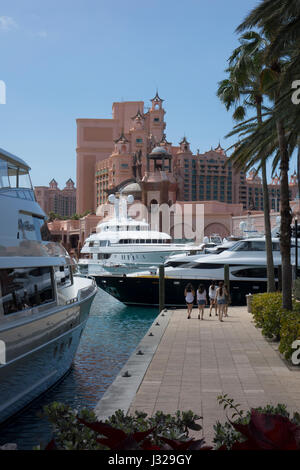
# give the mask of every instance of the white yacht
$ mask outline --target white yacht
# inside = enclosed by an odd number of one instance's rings
[[[58,381],[70,368],[89,314],[91,303],[97,291],[96,283],[93,279],[73,276],[72,261],[65,249],[60,244],[49,242],[49,236],[44,213],[36,201],[29,174],[30,167],[22,160],[0,148],[0,215],[1,219],[0,240],[0,422],[5,421]]]
[[[224,264],[229,266],[230,291],[233,304],[240,305],[245,303],[245,294],[265,292],[267,288],[267,276],[265,242],[265,238],[251,238],[238,241],[229,249],[219,254],[199,255],[188,257],[183,257],[165,267],[165,306],[181,306],[185,305],[183,292],[187,283],[192,283],[196,290],[200,283],[204,284],[207,291],[211,280],[218,282],[224,280]],[[159,297],[159,282],[158,273],[141,272],[128,275],[122,278],[118,276],[100,276],[96,278],[99,287],[127,305],[157,305]],[[281,265],[280,243],[278,238],[272,238],[275,275],[277,285],[278,285],[279,269]],[[292,265],[295,261],[295,253],[292,249]]]
[[[195,260],[199,258],[199,255],[203,255],[216,254],[222,253],[224,251],[228,250],[235,245],[237,240],[233,241],[228,241],[224,239],[223,243],[217,245],[213,243],[204,243],[198,247],[200,249],[187,251],[186,253],[173,255],[166,258],[164,265],[166,267],[173,267],[182,266]]]
[[[163,264],[167,257],[174,254],[196,251],[198,247],[191,244],[179,244],[172,243],[171,235],[155,230],[151,230],[150,226],[145,220],[141,221],[133,219],[127,216],[127,202],[133,203],[133,196],[128,196],[127,201],[123,198],[120,200],[114,197],[109,200],[115,204],[115,212],[113,218],[98,224],[95,234],[90,235],[85,241],[80,253],[84,256],[78,262],[81,273],[87,273],[95,276],[100,273],[109,272],[116,274],[127,274],[131,272],[135,272]]]

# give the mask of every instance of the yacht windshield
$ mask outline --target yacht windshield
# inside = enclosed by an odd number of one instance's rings
[[[246,240],[238,242],[231,247],[228,251],[264,251],[266,250],[265,241],[257,240]],[[272,251],[280,251],[280,247],[279,242],[272,242]]]
[[[12,164],[4,160],[0,160],[0,188],[21,188],[32,189],[32,186],[29,174],[29,172],[25,169]]]

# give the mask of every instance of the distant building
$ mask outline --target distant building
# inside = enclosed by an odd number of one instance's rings
[[[244,210],[263,210],[263,194],[261,180],[253,169],[247,177],[244,171],[238,171],[234,169],[221,145],[202,154],[193,154],[185,136],[176,147],[166,139],[165,127],[163,101],[156,92],[149,108],[145,110],[143,101],[112,103],[112,119],[77,119],[77,212],[82,213],[88,210],[95,212],[98,206],[106,202],[109,193],[117,191],[119,187],[128,182],[148,182],[153,168],[148,166],[149,161],[154,166],[153,151],[158,152],[165,148],[167,167],[161,161],[165,178],[172,180],[172,188],[176,188],[176,195],[172,194],[172,201],[202,201],[217,201],[229,204],[241,204]],[[269,187],[270,210],[278,211],[280,199],[280,182],[278,177],[274,177]],[[297,175],[293,174],[290,181],[290,199],[293,200],[297,194]],[[156,184],[158,174],[155,174]]]
[[[55,179],[51,180],[48,187],[46,186],[36,186],[34,190],[37,201],[45,212],[47,214],[53,212],[63,217],[70,217],[76,213],[76,190],[75,185],[72,179],[70,178],[63,189],[60,189]]]

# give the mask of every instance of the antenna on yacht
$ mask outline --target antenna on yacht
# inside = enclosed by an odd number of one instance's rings
[[[114,204],[114,208],[116,219],[119,220],[120,216],[126,219],[127,219],[127,203],[132,204],[134,200],[134,196],[133,195],[129,195],[126,197],[122,197],[121,198],[122,194],[120,194],[120,198],[118,198],[113,194],[109,194],[108,199],[109,203]]]
[[[127,209],[127,204],[132,204],[134,200],[134,199],[133,195],[127,195],[129,196],[120,198],[120,207],[121,217],[124,217],[122,218],[126,219],[128,218]],[[122,194],[121,195],[122,197]]]
[[[119,220],[119,199],[115,197],[115,195],[114,194],[110,194],[108,197],[108,201],[112,204],[114,204],[115,215],[117,220]]]
[[[239,227],[242,233],[244,233],[246,229],[247,225],[248,224],[244,221],[241,221],[239,225]]]

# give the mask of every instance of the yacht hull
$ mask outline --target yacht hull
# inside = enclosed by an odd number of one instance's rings
[[[51,387],[64,376],[71,366],[78,347],[81,336],[88,318],[91,303],[97,291],[84,300],[79,305],[63,309],[58,313],[56,313],[53,322],[55,325],[53,332],[57,331],[57,335],[49,333],[50,337],[48,341],[42,340],[38,346],[31,349],[27,346],[27,350],[10,360],[5,364],[0,366],[0,422],[2,423],[21,410],[41,394]],[[32,322],[31,327],[33,333],[40,328],[41,318],[37,318],[36,322]],[[21,351],[15,343],[15,350]],[[5,337],[5,332],[0,335]],[[71,323],[66,319],[72,319]],[[16,330],[15,336],[19,336]],[[10,335],[13,333],[10,329]],[[47,318],[51,320],[51,316]],[[32,340],[34,344],[34,338]]]
[[[135,277],[103,276],[94,276],[98,286],[121,302],[127,305],[159,306],[159,280],[157,276],[141,276]],[[185,278],[165,278],[165,307],[185,307],[184,290],[187,284],[191,283],[196,289],[201,281],[208,293],[210,280]],[[250,293],[255,293],[266,292],[267,288],[267,281],[257,281],[253,280],[248,280],[230,281],[231,305],[245,305],[246,301],[245,296]],[[217,284],[220,281],[216,280]]]

